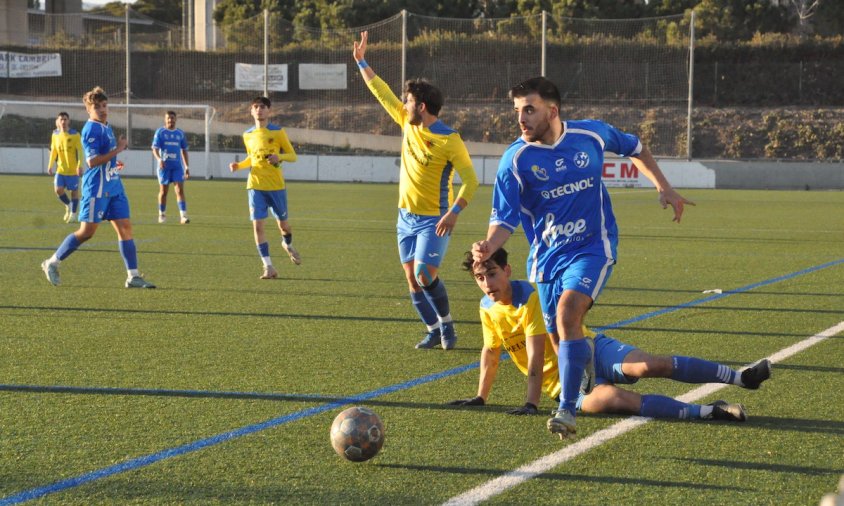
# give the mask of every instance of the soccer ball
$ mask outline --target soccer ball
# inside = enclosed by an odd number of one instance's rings
[[[351,461],[358,462],[369,460],[379,452],[384,442],[384,427],[378,415],[365,407],[351,407],[340,413],[333,421],[330,432],[330,437],[332,445],[337,454]]]

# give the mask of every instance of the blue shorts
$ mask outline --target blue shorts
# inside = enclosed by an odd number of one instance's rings
[[[548,283],[537,283],[537,290],[547,331],[551,333],[557,333],[556,315],[558,302],[565,290],[573,290],[589,296],[594,302],[597,298],[611,275],[614,261],[603,256],[585,254],[575,257],[561,273]]]
[[[622,365],[626,356],[638,348],[598,333],[594,339],[595,345],[595,356],[593,359],[595,366],[595,384],[632,384],[637,382],[639,378],[634,378],[628,377],[622,373]],[[577,403],[577,408],[580,410],[584,395],[580,394]]]
[[[263,219],[269,217],[269,211],[271,211],[276,219],[285,222],[288,218],[287,199],[286,190],[279,190],[269,191],[249,189],[248,196],[250,211],[250,217],[252,221]]]
[[[79,176],[73,175],[63,175],[56,173],[54,177],[54,187],[59,188],[65,188],[68,190],[74,191],[78,190],[79,186]]]
[[[82,198],[80,202],[79,217],[79,222],[98,223],[105,220],[109,221],[121,219],[127,219],[130,217],[129,202],[125,194],[121,193],[119,194],[97,198],[93,197]]]
[[[441,237],[436,235],[436,226],[442,216],[428,216],[413,214],[404,209],[399,209],[397,224],[397,236],[400,259],[403,264],[413,260],[417,263],[422,263],[436,267],[440,265],[449,245],[450,237],[449,233]]]
[[[168,185],[172,183],[180,183],[184,181],[184,170],[181,166],[169,168],[166,165],[165,168],[157,170],[157,174],[160,185]]]

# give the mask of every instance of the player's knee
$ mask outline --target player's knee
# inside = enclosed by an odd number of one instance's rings
[[[434,273],[430,272],[432,271],[426,264],[422,263],[416,263],[414,270],[415,279],[422,288],[430,286],[434,279]]]

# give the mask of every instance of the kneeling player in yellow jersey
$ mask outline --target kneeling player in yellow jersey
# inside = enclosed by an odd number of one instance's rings
[[[264,228],[264,220],[272,213],[276,219],[282,238],[282,246],[292,262],[298,266],[301,262],[301,257],[293,245],[292,230],[288,221],[287,195],[281,162],[296,162],[297,156],[284,130],[277,125],[270,123],[271,103],[267,97],[257,97],[251,102],[250,111],[256,125],[244,132],[243,137],[248,156],[241,162],[234,162],[229,165],[230,172],[251,168],[247,184],[250,213],[256,245],[263,264],[263,272],[259,279],[275,279],[278,275],[272,264]]]
[[[526,404],[507,412],[516,415],[538,414],[540,391],[555,399],[560,395],[560,380],[555,346],[546,331],[537,294],[532,285],[526,281],[511,280],[511,268],[507,260],[507,253],[502,247],[483,263],[475,262],[470,251],[466,253],[462,268],[472,273],[478,285],[485,294],[480,303],[480,317],[483,328],[484,344],[481,354],[479,387],[476,397],[451,401],[452,405],[482,406],[487,402],[496,376],[502,347],[506,349],[514,363],[528,378]],[[692,357],[651,355],[632,346],[600,334],[595,334],[584,328],[586,335],[595,339],[595,385],[589,396],[581,394],[576,407],[587,413],[609,413],[630,414],[656,418],[691,419],[714,419],[745,422],[746,414],[743,405],[718,401],[705,405],[688,404],[662,395],[643,395],[617,387],[616,384],[631,384],[644,377],[662,377],[688,383],[726,383],[756,390],[770,375],[770,362],[766,359],[740,372],[723,365]]]
[[[416,345],[416,349],[430,349],[440,346],[447,350],[455,348],[457,339],[446,289],[438,275],[439,267],[445,254],[459,214],[470,202],[478,185],[471,159],[459,134],[437,118],[444,101],[441,91],[426,81],[419,79],[407,81],[404,85],[404,102],[399,100],[384,81],[379,78],[364,58],[369,34],[363,31],[360,42],[354,42],[353,55],[368,88],[395,122],[402,127],[402,139],[397,228],[397,237],[400,259],[408,285],[412,303],[427,329],[427,336]],[[455,171],[460,175],[463,184],[455,197],[452,183]]]

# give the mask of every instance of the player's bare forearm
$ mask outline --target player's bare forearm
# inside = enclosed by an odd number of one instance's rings
[[[492,387],[496,377],[499,364],[499,354],[500,350],[489,349],[485,345],[481,352],[480,373],[478,391],[478,396],[483,398],[486,401],[489,397]]]
[[[685,204],[694,206],[695,203],[681,196],[670,184],[647,147],[643,146],[641,153],[636,157],[631,158],[638,170],[644,174],[653,183],[660,195],[659,200],[664,210],[669,204],[674,211],[674,216],[673,221],[680,222],[684,209]]]
[[[544,334],[527,336],[526,342],[527,348],[528,362],[526,402],[538,406],[541,393],[545,348],[544,350],[546,336]]]
[[[361,34],[361,38],[360,42],[356,41],[353,44],[353,58],[358,65],[362,76],[365,82],[371,81],[375,76],[374,70],[367,64],[362,66],[361,62],[365,62],[365,55],[368,38],[368,31],[363,31]]]

